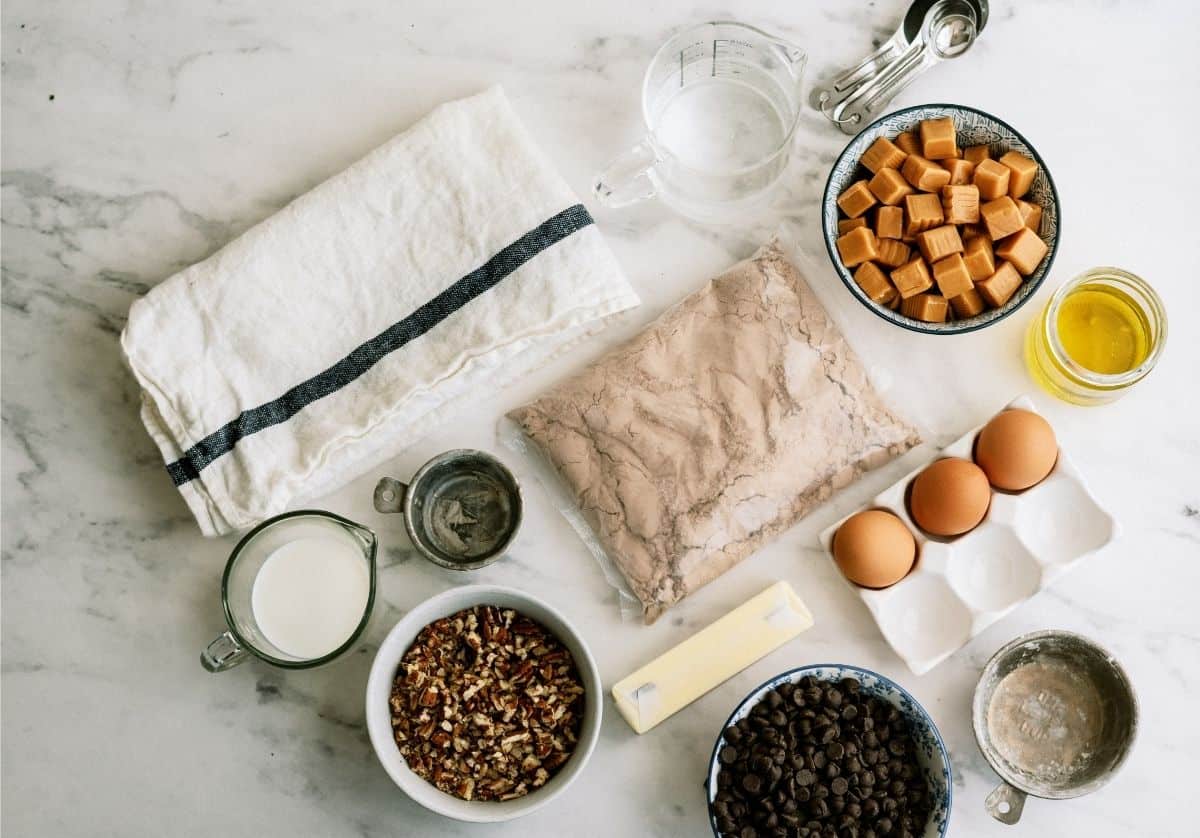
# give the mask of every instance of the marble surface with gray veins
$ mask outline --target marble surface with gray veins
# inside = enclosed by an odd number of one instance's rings
[[[1186,2],[995,1],[986,34],[965,58],[920,77],[895,103],[962,102],[996,114],[1018,128],[1048,161],[1062,198],[1062,246],[1045,288],[1019,313],[981,332],[954,338],[922,338],[890,328],[851,300],[826,263],[815,211],[829,166],[847,139],[810,110],[801,117],[781,212],[794,220],[811,257],[813,285],[892,402],[936,443],[950,441],[1021,392],[1032,392],[1097,495],[1123,523],[1124,536],[919,679],[908,672],[819,548],[815,534],[912,468],[928,447],[868,475],[651,626],[619,619],[612,590],[524,462],[496,442],[495,420],[623,340],[763,241],[763,229],[712,232],[685,223],[653,203],[619,212],[600,211],[587,195],[592,174],[639,136],[639,82],[649,57],[671,31],[685,22],[735,17],[790,36],[810,52],[810,81],[847,66],[894,30],[903,0],[709,3],[484,3],[230,1],[219,3],[11,0],[3,5],[3,244],[2,823],[5,836],[180,836],[706,836],[701,782],[717,730],[740,697],[773,673],[807,662],[854,662],[900,680],[932,713],[955,766],[951,836],[1014,836],[982,811],[995,779],[973,743],[969,697],[986,658],[1017,633],[1049,627],[1076,630],[1107,645],[1127,668],[1141,698],[1142,730],[1130,761],[1107,788],[1079,800],[1028,802],[1019,832],[1063,837],[1184,835],[1191,826],[1200,725],[1193,708],[1200,685],[1200,445],[1196,370],[1200,364],[1200,287],[1188,243],[1200,177],[1189,153],[1198,124],[1200,6]],[[138,420],[136,386],[119,361],[117,338],[131,301],[418,119],[437,103],[502,82],[526,125],[589,205],[645,303],[631,317],[427,437],[321,504],[375,528],[383,543],[378,611],[362,646],[325,670],[285,673],[254,662],[215,677],[200,670],[198,650],[222,629],[219,573],[235,539],[202,540]],[[470,578],[521,587],[560,606],[585,633],[607,686],[778,579],[788,579],[815,613],[815,627],[640,738],[608,706],[599,744],[585,771],[561,799],[523,821],[489,828],[455,823],[426,812],[398,791],[375,761],[363,727],[362,691],[374,648],[402,612],[463,579],[415,557],[398,519],[371,512],[371,488],[383,473],[403,479],[433,454],[456,445],[489,448],[514,464],[526,487],[526,520],[509,557]],[[1096,264],[1119,264],[1149,279],[1162,293],[1172,321],[1168,348],[1155,374],[1126,399],[1102,409],[1073,409],[1037,392],[1019,355],[1024,331],[1055,286]]]

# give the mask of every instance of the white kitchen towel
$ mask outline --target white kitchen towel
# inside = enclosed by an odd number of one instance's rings
[[[442,421],[466,400],[494,391],[638,301],[589,215],[531,139],[498,87],[444,106],[199,263],[168,279],[132,306],[121,345],[142,389],[142,417],[175,483],[207,536],[245,528],[302,500],[328,493],[392,456]]]

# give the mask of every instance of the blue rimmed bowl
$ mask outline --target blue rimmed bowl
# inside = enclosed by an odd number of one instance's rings
[[[884,116],[869,125],[850,142],[838,157],[828,178],[822,203],[822,227],[824,240],[835,271],[852,294],[876,315],[898,326],[921,333],[945,335],[974,331],[998,322],[1018,309],[1035,294],[1052,267],[1057,251],[1061,222],[1058,192],[1044,160],[1027,140],[1009,124],[990,114],[967,106],[951,104],[926,104],[903,109]],[[1026,279],[1004,306],[987,310],[974,317],[938,323],[928,323],[910,318],[872,301],[855,282],[851,271],[843,266],[836,250],[838,212],[837,197],[856,181],[871,175],[859,162],[863,154],[880,135],[892,138],[905,131],[917,130],[922,120],[948,117],[954,118],[959,148],[987,144],[994,159],[1010,149],[1025,155],[1038,162],[1039,169],[1029,193],[1023,199],[1043,206],[1043,214],[1039,234],[1048,247],[1048,253],[1034,273]]]
[[[724,731],[748,715],[767,693],[786,683],[797,683],[806,676],[822,681],[837,683],[845,679],[857,681],[862,693],[881,699],[899,710],[907,720],[915,742],[919,765],[927,782],[932,802],[932,811],[926,828],[919,838],[942,838],[947,834],[952,800],[952,775],[949,757],[939,732],[928,714],[912,695],[887,677],[863,668],[838,664],[818,664],[797,668],[777,675],[756,688],[740,702],[723,726],[714,746],[705,783],[710,823],[714,836],[721,837],[712,807],[718,788],[717,779],[720,768],[718,753],[725,744]]]

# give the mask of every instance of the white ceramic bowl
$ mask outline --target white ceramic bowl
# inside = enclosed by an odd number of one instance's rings
[[[451,589],[429,599],[406,614],[387,635],[377,652],[369,675],[366,692],[366,718],[369,737],[379,760],[391,778],[409,797],[431,811],[462,821],[490,823],[506,821],[526,815],[544,806],[564,791],[584,769],[598,738],[602,715],[603,692],[595,661],[578,631],[561,613],[542,600],[518,590],[499,586],[477,585]],[[466,801],[442,792],[409,769],[393,738],[389,702],[392,685],[400,660],[422,628],[435,620],[480,604],[512,608],[545,626],[563,643],[573,656],[585,693],[585,709],[578,742],[570,759],[544,786],[521,798],[508,801]]]

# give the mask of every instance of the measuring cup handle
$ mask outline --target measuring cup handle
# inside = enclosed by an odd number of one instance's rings
[[[380,479],[375,488],[373,500],[375,509],[381,513],[403,513],[405,499],[408,489],[407,484],[391,478],[385,477]]]
[[[988,796],[985,801],[985,807],[988,813],[995,819],[1007,825],[1017,824],[1021,816],[1027,794],[1002,781]]]
[[[650,171],[658,161],[658,157],[648,139],[643,139],[632,148],[609,163],[596,177],[593,183],[593,193],[600,203],[611,208],[624,207],[653,197],[657,190],[650,177]]]
[[[233,636],[230,632],[226,631],[211,642],[201,653],[200,657],[202,665],[208,672],[213,673],[220,672],[231,668],[239,664],[250,654]]]

